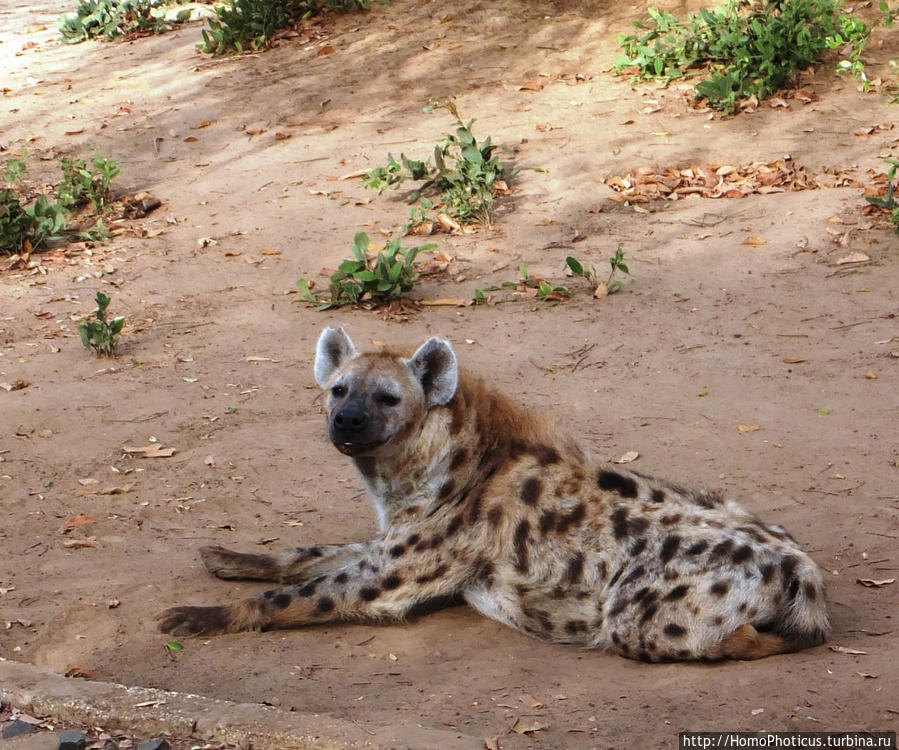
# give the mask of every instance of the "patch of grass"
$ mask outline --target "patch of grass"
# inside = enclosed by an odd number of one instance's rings
[[[696,97],[706,99],[710,107],[732,114],[738,101],[752,97],[763,99],[783,88],[801,71],[812,65],[826,48],[846,50],[850,71],[857,71],[862,51],[870,30],[862,21],[842,13],[842,0],[786,0],[771,2],[760,8],[742,0],[729,0],[727,5],[700,11],[682,21],[668,12],[650,9],[648,20],[632,22],[641,33],[618,37],[625,56],[616,61],[617,72],[636,67],[640,78],[659,78],[669,80],[682,77],[700,68],[709,67],[708,78],[696,85]]]
[[[200,46],[201,51],[218,55],[230,52],[240,53],[249,50],[255,51],[267,46],[272,36],[278,31],[301,19],[310,17],[324,10],[343,12],[367,9],[371,4],[371,0],[286,0],[227,0],[224,4],[214,7],[216,17],[208,19],[208,28],[203,30],[203,42]]]
[[[479,143],[472,132],[473,120],[462,122],[454,102],[448,101],[427,106],[425,112],[441,108],[448,110],[456,120],[456,130],[434,146],[433,156],[424,161],[410,159],[401,153],[399,162],[389,153],[387,164],[370,170],[363,178],[365,186],[382,192],[386,189],[397,190],[407,181],[419,182],[408,198],[408,203],[424,202],[425,194],[436,196],[435,202],[428,200],[428,207],[435,206],[462,224],[489,223],[496,193],[507,189],[506,178],[511,176],[495,154],[497,148],[488,137]]]
[[[108,322],[106,312],[111,300],[104,292],[97,291],[95,299],[97,308],[94,314],[95,320],[85,319],[77,328],[84,347],[91,349],[99,356],[114,356],[118,342],[118,337],[125,323],[125,317],[117,317]]]
[[[891,165],[887,172],[887,182],[886,193],[884,197],[865,197],[868,203],[889,212],[887,221],[892,224],[897,234],[899,234],[899,204],[894,197],[898,186],[894,181],[899,165],[899,160],[888,158],[884,160]]]
[[[178,12],[174,19],[166,20],[163,0],[79,0],[75,10],[75,15],[62,15],[58,22],[58,28],[63,42],[72,44],[98,38],[110,41],[132,32],[145,32],[158,33],[171,29],[173,24],[185,23],[190,17],[190,9],[183,9]]]
[[[436,248],[434,243],[404,249],[399,238],[394,238],[388,241],[384,250],[373,256],[369,253],[369,236],[363,232],[358,232],[354,238],[352,249],[353,257],[343,261],[330,279],[330,299],[324,300],[314,293],[307,279],[300,279],[297,283],[300,293],[300,300],[321,310],[347,305],[353,305],[365,302],[383,303],[397,298],[412,290],[416,274],[413,262],[419,253]]]

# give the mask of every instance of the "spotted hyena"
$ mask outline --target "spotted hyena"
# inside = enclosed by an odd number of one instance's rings
[[[546,641],[613,650],[624,656],[650,661],[733,658],[750,659],[822,644],[828,628],[821,572],[784,529],[768,524],[714,492],[696,491],[605,463],[462,370],[448,341],[431,338],[409,358],[388,350],[359,354],[343,329],[327,328],[318,340],[314,377],[327,394],[328,435],[338,450],[351,458],[374,500],[381,532],[375,540],[357,543],[300,547],[278,555],[235,553],[220,547],[205,547],[200,551],[207,570],[221,578],[278,581],[282,586],[233,604],[207,607],[178,606],[161,614],[161,630],[177,634],[211,634],[335,621],[395,622],[431,603],[459,596],[482,614]]]

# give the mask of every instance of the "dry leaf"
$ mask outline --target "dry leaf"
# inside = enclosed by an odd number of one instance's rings
[[[134,447],[124,446],[122,450],[126,453],[137,455],[144,458],[169,457],[173,456],[176,451],[174,448],[165,448],[158,444],[152,444],[145,447]]]
[[[536,79],[532,79],[527,81],[519,87],[519,90],[528,91],[540,91],[543,89],[543,85]]]
[[[636,451],[628,451],[612,463],[621,464],[629,463],[635,460],[639,457],[639,453]]]
[[[859,578],[856,582],[866,587],[880,587],[895,583],[896,578],[882,579],[877,580],[875,579],[867,579]]]
[[[215,460],[213,456],[212,455],[208,455],[204,460],[204,464],[210,467],[214,468],[216,464],[215,465]]]
[[[91,548],[100,548],[101,544],[94,539],[67,539],[63,541],[63,546],[70,549]]]
[[[443,231],[450,233],[462,233],[462,227],[460,223],[445,213],[439,213],[437,217],[438,224]]]
[[[759,246],[767,244],[767,241],[764,239],[759,237],[749,236],[740,244],[754,246]]]
[[[459,298],[440,298],[442,299],[428,300],[423,300],[419,303],[423,306],[447,306],[464,307],[471,304],[471,300]]]
[[[65,533],[70,530],[77,527],[90,524],[97,523],[97,520],[87,515],[81,515],[74,517],[65,523],[60,529],[60,533]]]
[[[878,379],[878,377],[876,373],[872,370],[868,370],[865,374],[865,378],[869,380],[874,380]]]
[[[784,363],[791,364],[799,364],[807,362],[807,360],[805,359],[801,359],[785,358],[782,360]]]
[[[860,252],[852,252],[836,261],[836,265],[841,265],[869,261],[870,257],[864,253]]]
[[[868,652],[861,650],[854,649],[841,646],[837,645],[829,645],[830,650],[838,653],[842,653],[850,655],[866,655]]]
[[[331,54],[335,51],[332,45],[325,45],[317,51],[317,56],[323,56]]]
[[[761,714],[764,712],[764,708],[758,708],[756,709],[752,709],[750,713],[751,713],[752,716],[756,716]]]
[[[518,734],[526,734],[536,732],[540,730],[546,729],[550,726],[548,724],[535,718],[525,717],[519,717],[511,729]]]
[[[757,431],[760,429],[760,425],[739,424],[738,427],[738,432],[745,433]]]
[[[486,750],[499,750],[498,738],[494,737],[489,738],[484,738],[484,742]]]
[[[856,674],[861,677],[866,678],[874,679],[878,678],[879,675],[870,673],[860,672],[862,671],[857,671]]]
[[[608,294],[608,287],[606,282],[599,282],[596,287],[593,293],[593,298],[600,299],[606,297]]]

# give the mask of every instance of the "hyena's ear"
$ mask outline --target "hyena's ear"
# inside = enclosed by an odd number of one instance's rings
[[[318,339],[314,368],[314,375],[316,382],[320,387],[324,388],[333,372],[338,368],[356,356],[356,350],[350,338],[342,328],[326,327]]]
[[[455,394],[458,386],[458,362],[450,342],[432,337],[422,345],[406,363],[413,375],[422,385],[428,408],[449,403]]]

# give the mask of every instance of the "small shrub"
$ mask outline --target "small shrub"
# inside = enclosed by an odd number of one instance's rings
[[[95,151],[93,161],[94,171],[88,168],[84,160],[65,157],[59,159],[64,178],[57,189],[58,201],[68,208],[76,207],[91,202],[95,211],[101,212],[105,210],[111,181],[121,173],[118,159],[109,159],[101,157]]]
[[[418,254],[436,247],[434,243],[407,249],[402,248],[400,238],[393,238],[386,245],[385,249],[374,257],[369,256],[369,239],[366,233],[360,232],[355,235],[352,248],[353,257],[342,262],[330,280],[330,300],[324,301],[312,292],[309,282],[303,278],[297,282],[301,300],[322,310],[345,305],[352,305],[368,301],[380,303],[395,299],[412,290],[415,276],[414,262]]]
[[[365,186],[382,192],[386,189],[397,189],[408,180],[420,182],[408,198],[409,203],[419,202],[425,193],[438,195],[442,210],[463,224],[489,221],[496,191],[506,189],[506,170],[494,153],[497,147],[492,144],[490,136],[479,144],[472,131],[473,120],[463,123],[453,102],[433,104],[426,111],[445,107],[456,119],[456,132],[448,135],[434,147],[433,160],[421,161],[409,159],[402,153],[398,162],[390,153],[386,165],[369,170],[363,178]]]
[[[566,257],[566,264],[572,275],[576,277],[581,277],[585,279],[594,291],[594,296],[599,298],[620,291],[624,285],[622,281],[614,279],[615,274],[619,272],[629,274],[629,269],[625,262],[625,253],[619,246],[613,256],[609,257],[610,273],[605,281],[600,281],[595,267],[585,268],[579,260],[571,256]]]
[[[217,55],[229,52],[242,52],[248,50],[256,50],[266,47],[274,34],[300,19],[312,16],[324,9],[340,12],[367,9],[372,4],[370,0],[273,0],[226,0],[225,4],[214,7],[216,17],[208,19],[208,29],[202,30],[203,42],[200,46],[201,51]]]
[[[98,291],[95,298],[97,309],[94,313],[95,320],[85,319],[77,328],[85,348],[91,349],[99,356],[114,356],[118,342],[118,337],[125,323],[125,317],[118,317],[107,322],[106,311],[110,303],[110,298],[102,292]]]
[[[169,30],[173,24],[182,23],[190,19],[190,9],[182,9],[172,21],[166,20],[163,0],[79,0],[74,16],[64,15],[59,18],[58,27],[62,41],[66,43],[78,43],[94,38],[102,38],[109,41],[119,38],[130,32],[150,32],[157,33]]]
[[[709,78],[696,86],[697,97],[706,99],[711,107],[730,114],[735,110],[736,102],[754,96],[762,100],[782,88],[801,71],[813,64],[825,49],[849,47],[848,69],[856,73],[859,69],[861,52],[871,30],[861,21],[841,13],[841,0],[785,0],[767,5],[759,10],[740,0],[730,0],[726,6],[702,10],[682,21],[669,13],[650,9],[648,22],[632,22],[643,33],[618,37],[625,55],[615,63],[617,71],[636,66],[640,78],[678,78],[701,66],[710,66]]]
[[[40,249],[66,230],[66,208],[58,203],[52,203],[43,195],[38,195],[30,205],[23,205],[23,196],[12,185],[26,172],[26,164],[24,158],[8,162],[4,178],[7,186],[0,190],[0,251],[10,254],[26,254]]]
[[[899,166],[899,160],[888,158],[884,160],[891,165],[886,174],[887,183],[885,197],[866,197],[868,203],[889,212],[887,221],[892,224],[897,234],[899,234],[899,204],[895,199],[895,193],[899,185],[893,183]]]

